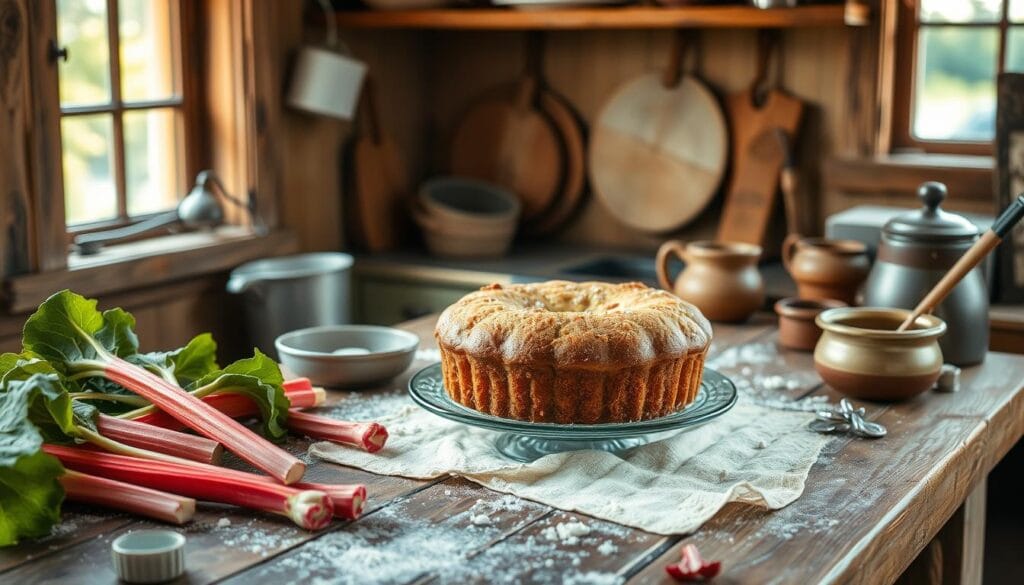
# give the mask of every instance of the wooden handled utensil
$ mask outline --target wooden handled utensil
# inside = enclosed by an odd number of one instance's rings
[[[899,327],[898,331],[906,331],[918,317],[933,310],[953,289],[962,278],[966,275],[986,257],[1024,216],[1024,193],[1022,193],[999,216],[988,231],[970,248],[966,252],[915,308]]]

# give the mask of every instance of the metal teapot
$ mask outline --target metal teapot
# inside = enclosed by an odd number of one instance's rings
[[[939,207],[947,195],[947,189],[941,182],[925,182],[918,188],[918,196],[925,205],[919,210],[895,217],[883,227],[877,258],[865,286],[864,305],[913,309],[977,239],[979,235],[978,227],[962,216],[944,211]],[[945,361],[961,366],[979,363],[984,359],[989,343],[989,295],[981,267],[976,267],[962,280],[936,309],[934,313],[948,324],[948,332],[939,341]]]

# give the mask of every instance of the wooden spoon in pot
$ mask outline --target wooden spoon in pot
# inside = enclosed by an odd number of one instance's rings
[[[925,297],[899,327],[896,331],[906,331],[918,317],[934,309],[953,289],[962,278],[966,275],[989,254],[1024,216],[1024,193],[1021,193],[1000,215],[992,225],[975,244],[971,246],[946,274]]]

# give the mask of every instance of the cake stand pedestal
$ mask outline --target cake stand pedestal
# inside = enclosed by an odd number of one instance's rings
[[[580,424],[537,423],[498,417],[478,412],[454,402],[448,395],[444,388],[440,364],[433,364],[416,373],[410,381],[408,389],[410,396],[419,406],[436,415],[464,424],[499,432],[494,439],[494,447],[508,459],[523,462],[530,462],[547,455],[578,450],[598,450],[610,452],[619,452],[669,437],[676,433],[694,429],[724,414],[735,404],[737,397],[735,385],[725,376],[709,368],[704,369],[701,387],[694,402],[681,411],[656,419],[624,423]]]

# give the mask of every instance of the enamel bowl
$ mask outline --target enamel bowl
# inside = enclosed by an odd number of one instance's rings
[[[284,367],[299,376],[307,377],[314,385],[350,389],[378,385],[391,379],[405,371],[413,361],[419,344],[419,337],[407,331],[389,327],[366,325],[332,325],[295,330],[284,334],[275,339],[275,346]]]

